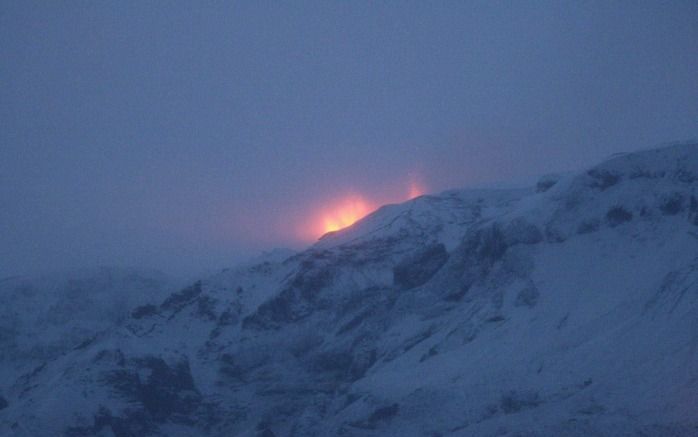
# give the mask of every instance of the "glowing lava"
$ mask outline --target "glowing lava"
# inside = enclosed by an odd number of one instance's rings
[[[325,212],[322,219],[323,233],[336,231],[350,226],[360,219],[367,215],[374,208],[365,200],[359,196],[350,196]]]

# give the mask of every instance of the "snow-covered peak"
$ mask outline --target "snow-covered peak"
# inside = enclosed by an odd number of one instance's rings
[[[117,288],[102,274],[75,282],[56,280],[52,299],[42,303],[42,287],[21,287],[17,279],[1,283],[9,316],[20,322],[3,325],[3,346],[16,358],[0,385],[0,433],[35,435],[234,435],[258,437],[328,435],[365,436],[629,436],[633,435],[694,437],[698,428],[698,368],[696,356],[698,334],[698,145],[684,144],[619,156],[575,174],[548,175],[528,190],[454,190],[384,207],[346,229],[324,236],[319,242],[298,253],[276,253],[205,278],[136,307],[122,323],[120,317],[106,317]],[[58,329],[60,338],[77,339],[67,332],[83,328],[83,318],[97,336],[51,355],[19,354],[44,348],[43,335],[60,344],[49,330]],[[58,308],[63,320],[52,324],[45,321]],[[129,287],[137,289],[147,282],[131,279]]]
[[[523,197],[533,191],[529,189],[510,189],[508,190],[451,190],[435,195],[426,195],[398,204],[386,205],[346,229],[326,234],[310,250],[325,250],[341,246],[346,247],[362,246],[372,241],[399,241],[406,243],[411,241],[421,244],[441,243],[452,249],[458,242],[458,237],[470,226],[477,222],[497,216],[509,210]]]

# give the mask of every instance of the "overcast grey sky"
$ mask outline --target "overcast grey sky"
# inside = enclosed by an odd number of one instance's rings
[[[376,202],[400,200],[412,178],[433,191],[584,167],[613,153],[698,137],[698,2],[589,1],[335,2],[98,2],[0,1],[0,276],[94,265],[140,265],[177,273],[228,266],[245,254],[273,246],[304,245],[296,230],[316,208],[350,193],[358,193]]]

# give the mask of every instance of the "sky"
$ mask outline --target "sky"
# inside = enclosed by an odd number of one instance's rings
[[[139,266],[185,275],[230,266],[249,256],[276,247],[302,248],[312,243],[325,228],[341,226],[343,214],[362,214],[382,204],[403,201],[417,194],[510,181],[525,181],[545,173],[581,169],[610,155],[698,137],[698,2],[593,1],[333,2],[224,2],[45,2],[0,0],[0,277],[98,265]]]

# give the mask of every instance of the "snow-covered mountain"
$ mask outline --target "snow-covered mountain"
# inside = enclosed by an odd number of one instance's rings
[[[130,311],[136,306],[162,300],[176,283],[160,272],[131,269],[102,267],[31,277],[16,276],[0,280],[0,298],[3,303],[0,309],[0,387],[6,387],[14,382],[18,373],[55,359],[82,345],[96,340],[99,336],[121,324],[130,317]]]
[[[382,208],[349,228],[326,236],[303,252],[281,257],[278,252],[254,264],[220,272],[157,300],[137,299],[104,282],[104,272],[77,282],[12,279],[0,283],[1,317],[0,435],[35,436],[180,436],[698,436],[698,145],[684,144],[619,156],[578,174],[544,178],[531,189],[449,191]],[[165,282],[133,276],[129,289],[155,289],[150,296],[160,296]]]

